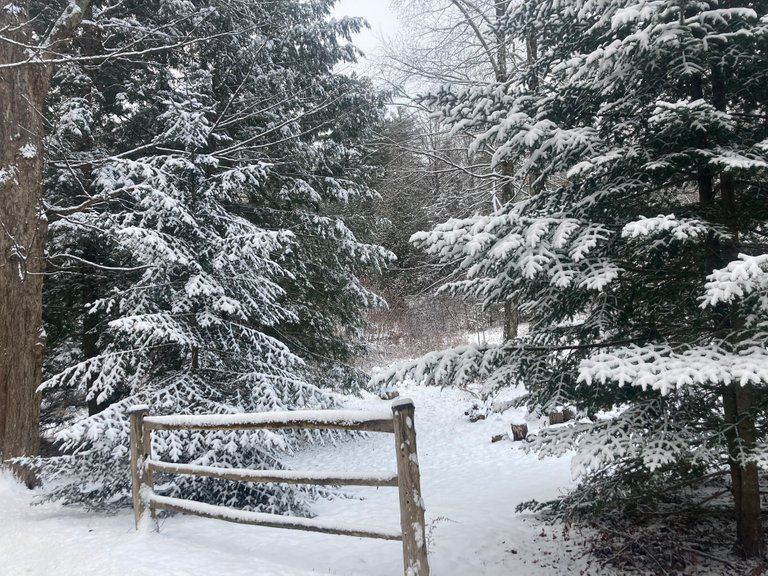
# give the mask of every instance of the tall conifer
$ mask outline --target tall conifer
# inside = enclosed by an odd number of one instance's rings
[[[516,40],[537,39],[535,59],[524,75],[489,87],[439,91],[430,98],[431,105],[454,130],[481,131],[474,145],[493,144],[497,164],[516,159],[520,184],[531,183],[531,198],[504,206],[494,214],[446,222],[412,240],[448,261],[461,258],[467,276],[442,288],[449,292],[483,298],[487,306],[504,302],[510,293],[518,294],[531,325],[530,336],[495,347],[465,347],[428,356],[421,363],[391,370],[383,379],[409,375],[446,382],[485,381],[487,395],[504,386],[526,385],[530,409],[574,405],[580,414],[576,424],[542,431],[532,444],[546,455],[576,450],[572,467],[583,480],[578,496],[568,499],[569,513],[618,502],[627,488],[642,490],[687,479],[689,475],[730,468],[737,519],[737,541],[746,556],[759,556],[763,549],[757,467],[766,465],[766,386],[768,382],[768,305],[765,301],[768,170],[768,20],[766,3],[549,0],[517,3],[506,14],[506,30]]]

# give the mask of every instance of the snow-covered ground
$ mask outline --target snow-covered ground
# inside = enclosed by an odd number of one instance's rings
[[[131,510],[108,516],[52,504],[29,507],[32,494],[6,477],[0,477],[0,575],[5,576],[151,576],[238,575],[290,576],[319,575],[376,576],[403,574],[400,543],[239,525],[179,515],[161,521],[160,532],[135,533]],[[595,574],[595,569],[572,542],[563,540],[559,530],[513,510],[522,500],[552,498],[571,484],[569,458],[539,460],[508,440],[491,443],[491,436],[509,431],[509,422],[522,416],[521,412],[494,414],[484,421],[469,424],[463,413],[472,399],[467,391],[408,386],[400,394],[414,399],[431,568],[434,576]],[[296,456],[290,463],[297,468],[343,472],[395,470],[393,438],[387,434],[373,434],[334,446],[319,446]],[[317,502],[314,509],[320,518],[362,526],[398,528],[398,501],[396,488],[350,488],[351,497]],[[381,409],[390,404],[373,396],[347,400],[347,409]]]

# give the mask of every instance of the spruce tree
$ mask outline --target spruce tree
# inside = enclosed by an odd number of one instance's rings
[[[359,273],[376,270],[389,256],[382,248],[359,241],[344,222],[343,208],[349,199],[370,194],[363,148],[379,115],[379,99],[365,80],[333,72],[336,63],[354,58],[354,49],[343,40],[362,24],[358,19],[329,20],[332,2],[283,0],[269,3],[189,2],[128,2],[107,8],[96,2],[76,47],[80,55],[107,50],[110,41],[131,45],[142,57],[121,57],[94,67],[84,59],[60,70],[50,99],[52,159],[47,184],[52,239],[49,251],[54,268],[46,289],[46,317],[51,338],[43,387],[49,412],[72,400],[88,404],[90,416],[76,410],[55,436],[64,454],[31,462],[47,485],[47,497],[111,508],[128,502],[126,408],[135,403],[148,403],[154,413],[218,413],[328,407],[334,402],[320,384],[361,379],[347,364],[358,345],[364,307],[378,305],[379,299],[360,284]],[[317,434],[256,432],[157,435],[155,450],[160,457],[178,461],[258,468],[279,468],[281,456]],[[169,493],[271,511],[303,511],[303,493],[282,487],[241,485],[180,478],[163,484]],[[154,52],[154,30],[161,30],[183,46]]]
[[[493,145],[496,164],[516,160],[518,182],[532,184],[533,195],[525,201],[508,204],[491,215],[451,220],[412,240],[447,261],[461,258],[465,278],[442,287],[446,292],[479,297],[490,307],[517,293],[531,322],[530,336],[498,346],[472,346],[431,354],[418,364],[391,369],[382,379],[411,375],[427,381],[463,383],[482,378],[488,396],[501,387],[524,384],[529,408],[547,411],[566,404],[578,408],[577,424],[543,430],[531,443],[540,453],[558,455],[574,449],[573,471],[583,479],[579,489],[559,505],[569,515],[623,505],[624,496],[692,480],[709,472],[730,470],[737,521],[736,539],[743,554],[754,558],[763,552],[758,472],[766,463],[766,385],[768,381],[768,308],[765,302],[768,163],[768,111],[767,10],[764,2],[587,2],[523,2],[510,7],[504,22],[509,37],[538,39],[536,58],[525,74],[494,86],[455,90],[447,86],[428,100],[454,130],[478,130],[475,146]]]

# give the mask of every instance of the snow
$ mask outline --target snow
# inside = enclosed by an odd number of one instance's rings
[[[23,158],[28,159],[34,159],[37,155],[37,149],[35,145],[30,143],[27,143],[21,147],[19,151]]]
[[[414,404],[413,400],[410,398],[398,398],[397,400],[393,401],[392,405],[392,409],[394,410],[401,407],[409,407]],[[408,418],[408,422],[410,423],[410,417]]]
[[[622,230],[622,237],[627,238],[635,238],[652,235],[658,233],[664,233],[672,236],[678,240],[696,239],[707,234],[711,229],[705,222],[694,219],[677,219],[674,214],[671,214],[648,218],[641,217],[640,220],[627,223]]]
[[[19,6],[13,3],[9,3],[5,5],[4,4],[3,9],[13,16],[16,16],[22,13],[23,13],[23,9]]]
[[[644,347],[632,345],[612,351],[601,352],[581,361],[578,380],[588,385],[613,381],[620,386],[630,384],[641,388],[657,390],[666,395],[674,389],[686,386],[717,386],[734,382],[744,385],[750,383],[761,385],[768,381],[768,351],[758,343],[750,346],[750,342],[745,340],[737,351],[731,351],[713,344],[706,346],[674,348],[667,345],[649,345]]]
[[[1,573],[16,576],[206,576],[213,573],[231,576],[303,576],[329,574],[340,576],[389,576],[402,573],[401,543],[236,524],[180,514],[160,521],[160,532],[136,533],[130,509],[110,517],[52,503],[31,507],[32,494],[5,476],[0,477],[0,543]],[[423,499],[426,509],[426,534],[433,576],[485,575],[489,576],[577,574],[588,568],[591,575],[597,573],[571,541],[563,541],[558,530],[527,515],[514,513],[515,506],[524,500],[553,498],[570,485],[570,457],[540,460],[509,441],[490,443],[491,435],[508,431],[510,422],[524,417],[523,411],[511,409],[501,414],[491,413],[486,420],[470,424],[463,414],[473,397],[469,391],[431,387],[403,386],[399,391],[414,400]],[[288,464],[294,469],[363,474],[396,467],[393,438],[390,434],[370,434],[350,442],[316,447],[295,456]],[[394,488],[353,487],[344,490],[352,497],[318,501],[313,508],[319,522],[392,530],[399,527],[398,491]],[[390,412],[390,403],[372,395],[345,400],[346,409]]]
[[[0,185],[13,180],[18,185],[18,181],[16,180],[17,170],[15,166],[8,166],[10,167],[0,168]]]
[[[768,265],[768,255],[751,256],[739,253],[737,260],[731,262],[723,269],[713,271],[707,278],[706,293],[701,302],[702,307],[715,306],[719,303],[729,303],[737,299],[741,299],[750,294],[758,292],[764,293],[768,282],[768,275],[765,270]]]

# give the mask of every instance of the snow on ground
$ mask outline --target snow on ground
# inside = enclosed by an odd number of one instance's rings
[[[464,334],[465,343],[469,344],[484,345],[501,345],[503,342],[503,326],[493,326],[484,329],[468,332]],[[529,330],[529,325],[526,321],[519,324],[517,334],[519,338],[527,335]]]
[[[227,575],[302,576],[311,575],[380,576],[402,574],[401,543],[230,524],[214,520],[179,515],[161,521],[160,532],[135,533],[131,510],[108,516],[52,504],[30,507],[31,494],[7,477],[0,477],[0,576],[166,576]],[[552,498],[570,485],[570,458],[539,460],[508,440],[491,443],[491,436],[509,431],[509,422],[523,415],[517,411],[491,415],[485,422],[469,423],[463,413],[473,397],[466,391],[408,386],[400,394],[413,398],[416,405],[415,418],[432,574],[436,576],[595,574],[594,568],[572,542],[564,541],[557,530],[528,515],[515,514],[514,507],[523,500]],[[297,469],[368,473],[395,469],[393,436],[386,434],[372,434],[334,446],[317,446],[293,458],[290,464]],[[397,488],[348,488],[351,497],[319,501],[314,510],[322,520],[393,529],[399,526]],[[390,403],[369,395],[344,402],[347,408],[380,410]]]

